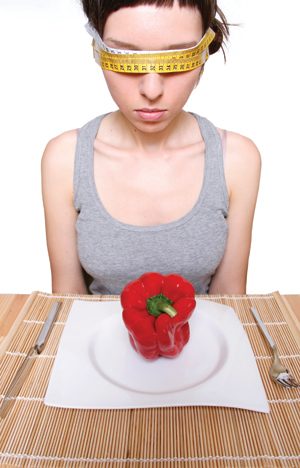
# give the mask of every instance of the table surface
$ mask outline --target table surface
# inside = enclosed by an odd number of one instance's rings
[[[164,467],[198,466],[212,466],[220,468],[285,467],[295,468],[300,462],[299,443],[300,389],[286,389],[274,383],[269,377],[271,353],[250,312],[249,307],[256,307],[278,345],[278,351],[288,369],[300,380],[300,295],[282,295],[276,292],[266,295],[228,296],[211,296],[211,300],[233,307],[239,318],[249,339],[265,389],[271,412],[266,414],[236,408],[197,406],[109,410],[86,410],[49,407],[43,402],[57,349],[74,297],[60,295],[62,302],[59,319],[55,325],[42,356],[38,357],[19,395],[6,418],[0,421],[0,466],[38,466],[43,467],[82,466],[86,463],[96,466],[112,466],[136,468],[142,463],[157,464]],[[36,291],[33,295],[0,294],[0,344],[5,351],[1,363],[0,371],[1,377],[0,400],[5,393],[6,388],[28,349],[37,336],[51,304],[58,297]],[[88,301],[117,300],[118,296],[89,296]]]
[[[25,294],[12,294],[9,301],[7,303],[7,307],[2,308],[2,313],[0,316],[0,340],[6,336],[22,308],[29,296]],[[300,294],[293,295],[283,295],[287,300],[299,322],[300,322]],[[0,303],[3,296],[5,295],[0,294]]]

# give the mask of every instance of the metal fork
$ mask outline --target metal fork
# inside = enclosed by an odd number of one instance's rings
[[[277,347],[275,343],[258,313],[256,309],[252,307],[251,311],[257,322],[264,336],[268,342],[272,350],[273,360],[269,372],[272,380],[278,383],[287,388],[295,388],[300,387],[300,385],[291,374],[288,369],[285,368],[279,358]]]

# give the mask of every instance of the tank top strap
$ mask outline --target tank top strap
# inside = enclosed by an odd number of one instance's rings
[[[93,197],[93,185],[92,187],[94,170],[94,142],[102,120],[107,114],[103,114],[91,120],[78,130],[75,154],[73,183],[74,195],[74,205],[76,210],[80,211],[83,201],[91,200]]]
[[[205,200],[205,204],[214,209],[222,209],[224,213],[224,216],[227,216],[228,210],[228,194],[225,177],[222,139],[216,127],[206,118],[195,113],[191,113],[197,119],[199,126],[205,145],[205,163],[202,195]]]

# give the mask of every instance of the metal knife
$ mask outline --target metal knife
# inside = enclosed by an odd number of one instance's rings
[[[257,311],[254,307],[251,307],[250,309],[257,322],[258,325],[269,344],[271,348],[272,349],[276,348],[276,345],[273,339],[269,333],[264,323],[259,315]]]
[[[43,350],[59,311],[59,309],[62,303],[57,301],[52,304],[49,313],[35,344],[29,351],[27,355],[21,365],[17,371],[15,376],[12,381],[5,395],[0,408],[0,418],[4,418],[13,404],[33,365],[35,361],[36,356],[40,354]]]

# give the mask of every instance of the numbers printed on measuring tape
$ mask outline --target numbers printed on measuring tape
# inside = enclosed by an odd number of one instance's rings
[[[117,72],[128,73],[167,73],[189,71],[202,66],[207,60],[209,56],[209,51],[208,47],[215,36],[214,32],[210,27],[199,43],[194,47],[190,49],[174,51],[163,51],[159,52],[153,51],[134,51],[110,49],[106,46],[105,50],[99,48],[94,39],[93,41],[94,58],[103,69]]]

